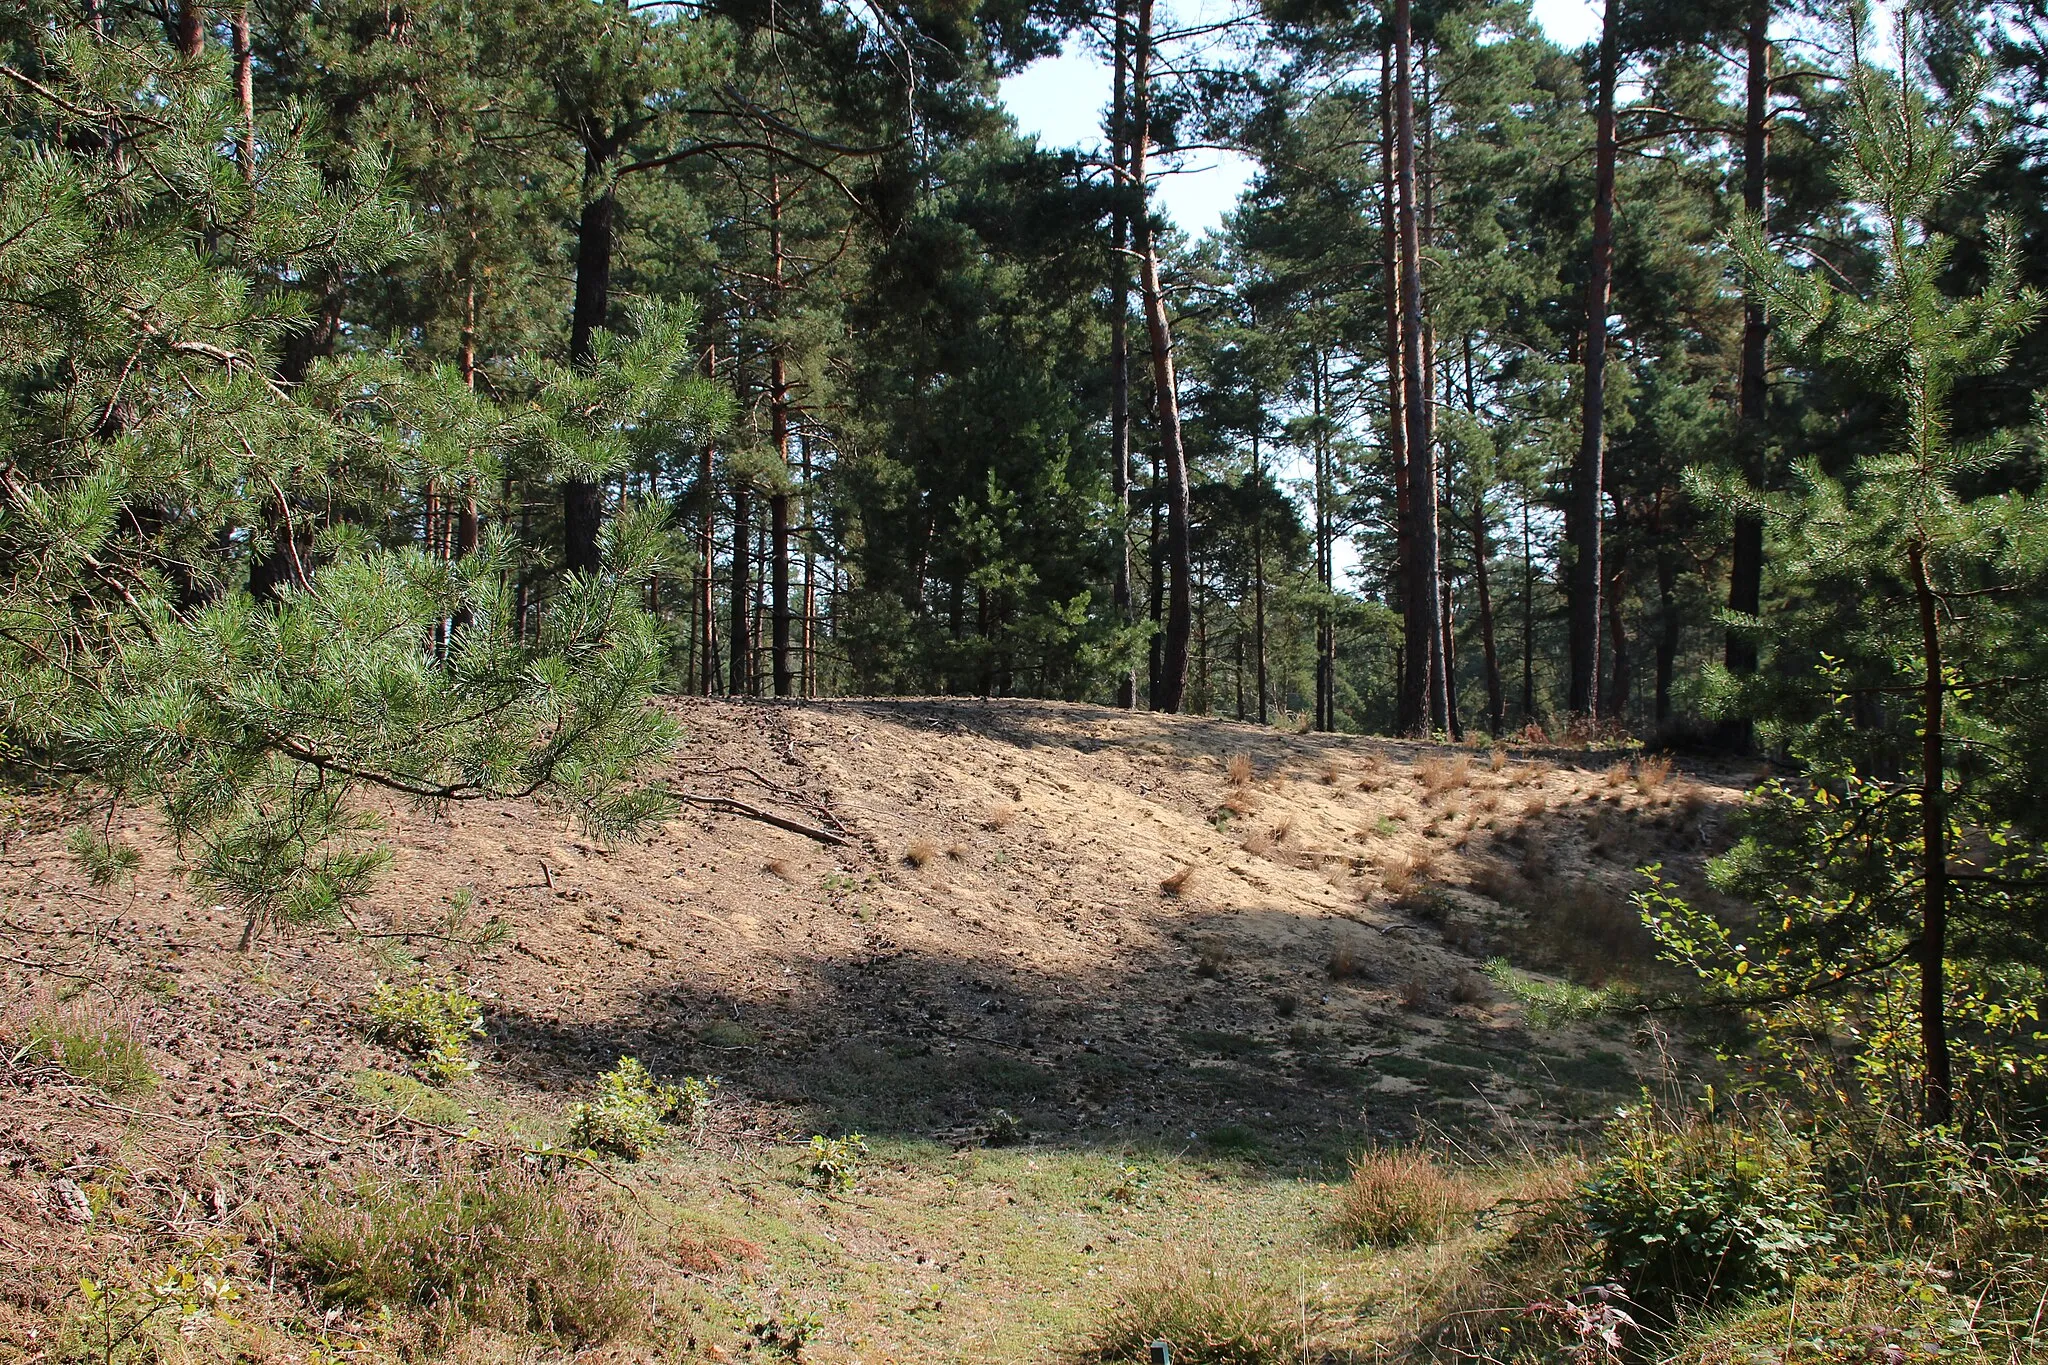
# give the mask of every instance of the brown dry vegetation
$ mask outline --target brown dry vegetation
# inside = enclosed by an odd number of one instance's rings
[[[1570,799],[1589,775],[1527,754],[1477,773],[1469,755],[1420,745],[1284,734],[1231,723],[1030,702],[837,702],[803,706],[677,702],[690,742],[665,779],[683,790],[771,808],[824,838],[690,808],[643,842],[606,846],[529,803],[456,806],[437,819],[397,805],[384,812],[394,864],[356,920],[369,937],[309,930],[236,952],[241,920],[176,877],[179,849],[128,810],[113,827],[144,854],[133,884],[95,889],[63,848],[73,816],[54,798],[37,807],[0,862],[7,940],[0,1004],[16,1016],[42,998],[131,1024],[154,1084],[115,1094],[5,1033],[0,1159],[0,1357],[77,1314],[79,1275],[141,1287],[173,1260],[223,1256],[242,1292],[234,1347],[254,1359],[302,1358],[323,1332],[373,1364],[407,1355],[536,1360],[575,1350],[584,1320],[613,1337],[606,1359],[695,1359],[808,1332],[805,1360],[1042,1360],[1083,1332],[1096,1272],[1124,1276],[1169,1240],[1215,1240],[1293,1227],[1311,1257],[1330,1210],[1315,1177],[1358,1148],[1434,1131],[1492,1135],[1508,1123],[1532,1142],[1588,1132],[1652,1060],[1582,1024],[1532,1031],[1517,1004],[1475,984],[1482,953],[1594,976],[1641,953],[1622,911],[1641,862],[1693,878],[1742,775],[1636,769],[1596,830]],[[538,1335],[507,1317],[527,1293],[514,1270],[480,1271],[495,1307],[456,1336],[429,1305],[398,1303],[391,1318],[316,1287],[293,1231],[308,1200],[479,1171],[550,1172],[545,1200],[508,1185],[522,1228],[595,1227],[586,1310],[568,1304]],[[566,1110],[623,1054],[663,1075],[724,1078],[705,1128],[638,1167],[529,1159],[564,1138]],[[366,1037],[362,1006],[377,980],[456,982],[483,1003],[476,1074],[441,1090],[411,1080],[408,1060]],[[855,1130],[876,1145],[853,1196],[828,1200],[806,1174],[808,1135]],[[1260,823],[1288,858],[1249,858],[1217,812],[1256,764]],[[1515,786],[1494,827],[1412,818],[1432,793],[1470,805]],[[980,1152],[1000,1112],[1029,1145]],[[614,1314],[620,1283],[640,1308]],[[917,872],[946,850],[945,876]]]

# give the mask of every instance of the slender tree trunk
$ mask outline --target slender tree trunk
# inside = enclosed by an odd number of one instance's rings
[[[1254,505],[1260,508],[1253,521],[1254,579],[1253,583],[1257,697],[1257,718],[1261,725],[1269,724],[1268,701],[1269,692],[1266,606],[1266,572],[1263,541],[1263,502]],[[1265,485],[1259,433],[1255,428],[1252,434],[1252,469],[1255,487],[1262,496]]]
[[[1747,68],[1743,155],[1745,210],[1761,229],[1768,214],[1767,167],[1769,149],[1770,53],[1768,34],[1772,0],[1751,0],[1745,31]],[[1738,403],[1738,439],[1751,485],[1761,487],[1767,474],[1764,465],[1768,324],[1762,298],[1750,291],[1745,297]],[[1744,512],[1736,516],[1731,547],[1728,606],[1731,612],[1753,617],[1759,613],[1765,532],[1761,518]],[[1758,659],[1755,643],[1741,627],[1730,627],[1725,638],[1724,661],[1730,673],[1739,677],[1755,673]],[[1753,725],[1748,717],[1731,717],[1722,728],[1722,741],[1745,753],[1754,746]]]
[[[752,665],[750,564],[752,553],[751,510],[749,492],[743,480],[733,478],[733,520],[731,536],[731,581],[728,607],[729,693],[736,696],[748,694]]]
[[[1909,562],[1917,601],[1923,648],[1922,682],[1923,725],[1920,785],[1922,840],[1922,920],[1918,953],[1920,969],[1920,1011],[1923,1083],[1923,1122],[1930,1127],[1944,1126],[1953,1119],[1954,1097],[1946,1019],[1945,969],[1948,883],[1944,740],[1944,695],[1943,656],[1937,603],[1928,574],[1924,548],[1916,543],[1909,549]]]
[[[781,467],[775,488],[770,495],[769,575],[772,600],[770,610],[772,688],[777,699],[791,696],[794,688],[789,564],[790,558],[790,517],[789,466],[790,408],[786,364],[779,338],[771,343],[769,400],[772,444]],[[784,250],[781,221],[782,201],[779,170],[770,177],[769,218],[773,312],[779,319],[784,285]]]
[[[1319,350],[1312,373],[1313,511],[1315,542],[1315,569],[1319,593],[1316,611],[1316,634],[1315,695],[1313,729],[1326,732],[1331,728],[1333,680],[1329,596],[1331,577],[1330,554],[1330,482],[1328,469],[1329,451],[1323,427],[1327,376],[1327,355]]]
[[[770,545],[771,627],[772,642],[771,663],[773,694],[779,698],[792,696],[794,683],[790,586],[790,495],[787,482],[789,436],[786,373],[779,350],[771,359],[771,440],[783,465],[783,480],[770,496]]]
[[[193,60],[201,56],[204,48],[205,7],[196,0],[179,0],[173,7],[170,25],[172,41],[184,59]]]
[[[244,0],[232,19],[232,48],[239,119],[238,159],[240,172],[245,184],[254,185],[256,164],[256,130],[253,91],[253,54],[248,0]]]
[[[1659,631],[1656,658],[1654,717],[1660,724],[1668,720],[1670,713],[1670,691],[1674,676],[1681,625],[1676,599],[1677,562],[1673,555],[1661,547],[1658,555]]]
[[[1522,690],[1521,705],[1526,725],[1536,721],[1533,662],[1534,654],[1534,594],[1533,543],[1529,494],[1524,490],[1522,501],[1523,591],[1522,636]]]
[[[1128,628],[1133,622],[1132,572],[1130,530],[1130,438],[1128,321],[1130,278],[1126,253],[1130,242],[1129,218],[1122,205],[1135,196],[1128,178],[1129,67],[1126,2],[1119,0],[1114,14],[1113,89],[1110,124],[1113,180],[1119,194],[1112,221],[1111,392],[1111,449],[1116,559],[1113,582],[1113,605],[1118,625]],[[1137,694],[1135,664],[1127,659],[1120,667],[1116,685],[1116,704],[1123,709],[1135,709]]]
[[[570,356],[572,364],[585,365],[591,358],[594,332],[603,327],[608,306],[615,199],[615,193],[606,176],[609,148],[592,147],[586,151],[585,199],[578,222],[575,292],[571,323]],[[602,487],[596,479],[573,478],[562,481],[564,566],[569,572],[594,573],[601,567]]]
[[[1615,101],[1619,47],[1618,20],[1619,0],[1606,0],[1597,62],[1595,198],[1584,324],[1581,443],[1573,469],[1568,532],[1574,552],[1570,576],[1569,652],[1570,666],[1569,709],[1575,717],[1597,716],[1601,618],[1605,373],[1613,246],[1613,218],[1617,151]]]
[[[1192,620],[1190,553],[1190,490],[1187,463],[1182,445],[1171,335],[1151,227],[1146,183],[1149,130],[1153,0],[1138,0],[1133,87],[1133,132],[1130,156],[1132,180],[1142,196],[1133,224],[1143,300],[1152,355],[1159,444],[1166,483],[1166,555],[1168,575],[1167,609],[1158,688],[1151,700],[1154,709],[1171,713],[1181,710],[1187,677]]]
[[[1412,528],[1407,589],[1405,647],[1408,663],[1403,710],[1411,719],[1411,730],[1423,730],[1448,717],[1433,714],[1432,700],[1444,697],[1442,640],[1437,618],[1440,579],[1437,513],[1437,474],[1428,421],[1428,373],[1423,352],[1424,326],[1415,158],[1415,125],[1411,57],[1411,0],[1396,0],[1394,8],[1396,174],[1399,204],[1399,262],[1402,327],[1403,401],[1407,440],[1408,487]]]
[[[800,506],[803,522],[800,531],[803,541],[803,591],[801,645],[802,673],[802,695],[807,699],[815,699],[818,694],[817,664],[815,642],[816,610],[815,579],[815,513],[812,502],[813,459],[809,435],[799,434],[803,494]]]
[[[1483,497],[1475,499],[1472,529],[1474,547],[1474,574],[1488,704],[1487,721],[1489,733],[1496,738],[1503,732],[1505,723],[1504,696],[1497,649],[1488,560],[1490,549],[1488,541],[1486,503]]]
[[[1617,722],[1623,721],[1631,696],[1633,677],[1633,666],[1623,609],[1626,590],[1626,566],[1618,563],[1613,566],[1604,595],[1612,653],[1612,670],[1608,682],[1607,702],[1601,714]]]
[[[1402,278],[1395,140],[1393,48],[1391,34],[1381,50],[1382,263],[1385,291],[1388,392],[1387,442],[1395,494],[1395,561],[1389,574],[1392,599],[1407,620],[1409,602],[1408,579],[1413,535],[1403,359],[1404,337],[1400,282]],[[1422,728],[1426,718],[1426,685],[1417,685],[1410,675],[1416,656],[1405,637],[1396,651],[1396,731],[1406,735]]]
[[[700,666],[700,688],[703,696],[715,693],[718,669],[714,579],[715,543],[714,537],[717,500],[713,444],[707,440],[699,451],[698,495],[700,500],[698,537],[700,564],[697,592],[699,627],[698,649]],[[707,346],[702,363],[707,380],[716,380],[716,346]]]

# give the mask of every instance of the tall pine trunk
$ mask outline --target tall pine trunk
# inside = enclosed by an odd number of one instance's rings
[[[1412,533],[1403,357],[1404,335],[1400,286],[1402,253],[1399,246],[1397,160],[1395,145],[1393,46],[1391,33],[1381,50],[1382,261],[1386,318],[1386,360],[1388,375],[1387,441],[1395,494],[1395,561],[1390,574],[1392,598],[1406,618]],[[1397,654],[1396,730],[1405,735],[1423,727],[1426,710],[1426,691],[1412,684],[1410,676],[1417,658],[1405,639]]]
[[[1915,543],[1909,550],[1909,563],[1916,597],[1923,649],[1922,680],[1923,726],[1920,786],[1922,841],[1921,935],[1918,946],[1923,1087],[1922,1120],[1930,1127],[1947,1125],[1953,1117],[1953,1083],[1946,1023],[1945,964],[1948,890],[1946,800],[1944,782],[1944,699],[1943,652],[1939,629],[1939,605],[1931,588],[1924,547]]]
[[[1761,230],[1768,213],[1769,108],[1771,88],[1768,31],[1772,0],[1751,0],[1745,31],[1747,69],[1743,151],[1743,198],[1746,211]],[[1762,300],[1752,291],[1746,293],[1738,397],[1738,439],[1752,486],[1762,487],[1765,478],[1764,459],[1768,325]],[[1765,529],[1759,516],[1743,512],[1735,518],[1731,548],[1728,606],[1731,612],[1753,617],[1760,612]],[[1741,627],[1731,627],[1726,634],[1723,659],[1730,673],[1739,677],[1755,673],[1758,661],[1756,645]],[[1753,728],[1748,717],[1731,717],[1723,727],[1723,741],[1744,752],[1753,747]]]
[[[787,369],[780,338],[771,342],[769,397],[772,445],[781,467],[778,481],[770,497],[770,526],[769,547],[771,666],[773,695],[781,699],[792,695],[794,682],[790,588],[790,522],[789,461],[790,411]],[[784,252],[781,221],[782,200],[779,172],[771,172],[769,215],[773,310],[779,321],[784,286]]]
[[[729,694],[737,696],[748,693],[752,647],[750,623],[750,603],[751,513],[749,491],[742,479],[734,478],[733,483],[733,517],[731,539],[731,581],[728,608]]]
[[[1401,708],[1410,732],[1426,731],[1447,717],[1437,714],[1436,700],[1443,697],[1443,645],[1437,617],[1440,592],[1436,463],[1430,437],[1428,377],[1423,348],[1424,328],[1415,157],[1411,0],[1396,0],[1394,9],[1395,145],[1398,204],[1402,382],[1411,531],[1404,611],[1404,648],[1407,660]]]
[[[714,582],[716,489],[714,444],[707,440],[699,451],[699,549],[700,563],[697,590],[700,669],[700,686],[703,696],[715,693],[718,669]],[[703,363],[707,380],[716,379],[716,346],[707,346]]]
[[[1168,577],[1165,627],[1157,685],[1151,700],[1154,709],[1172,713],[1181,709],[1186,685],[1192,625],[1190,566],[1190,486],[1181,433],[1171,335],[1151,226],[1146,181],[1150,106],[1153,0],[1138,0],[1134,79],[1131,177],[1141,197],[1134,223],[1141,289],[1152,356],[1159,445],[1166,486],[1165,565]]]
[[[1268,700],[1269,681],[1268,676],[1266,599],[1266,569],[1263,531],[1264,521],[1263,510],[1255,512],[1252,528],[1254,572],[1253,584],[1257,698],[1257,719],[1261,725],[1269,723]],[[1252,469],[1255,487],[1261,494],[1264,487],[1264,475],[1259,432],[1255,428],[1252,434]]]
[[[1124,0],[1119,0],[1114,16],[1113,87],[1110,126],[1113,180],[1119,195],[1112,219],[1111,390],[1111,442],[1113,513],[1116,544],[1112,599],[1117,624],[1127,628],[1133,623],[1132,569],[1130,531],[1130,434],[1128,317],[1130,282],[1127,252],[1130,241],[1129,216],[1122,207],[1132,197],[1128,183],[1129,57],[1127,50],[1127,12]],[[1116,684],[1116,706],[1135,709],[1137,693],[1135,665],[1127,659],[1120,666]]]
[[[609,147],[594,145],[586,150],[585,199],[578,222],[576,273],[569,354],[572,364],[585,365],[591,359],[594,333],[604,325],[608,302],[616,197],[608,175]],[[602,526],[602,488],[595,479],[571,478],[562,483],[564,552],[563,565],[570,572],[596,572],[600,566],[599,540]]]
[[[1569,711],[1576,717],[1593,717],[1599,713],[1598,676],[1600,657],[1605,382],[1613,248],[1613,219],[1617,149],[1615,102],[1619,49],[1618,18],[1619,0],[1606,0],[1596,74],[1595,194],[1584,321],[1581,442],[1573,468],[1567,532],[1574,552],[1569,580]]]
[[[1503,688],[1498,656],[1488,560],[1490,549],[1488,541],[1486,503],[1483,496],[1475,499],[1472,531],[1474,546],[1474,572],[1488,706],[1487,723],[1490,735],[1498,738],[1504,729],[1505,721]]]

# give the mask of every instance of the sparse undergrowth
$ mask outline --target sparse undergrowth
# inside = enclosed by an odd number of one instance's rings
[[[512,1167],[405,1179],[365,1179],[349,1187],[327,1190],[304,1206],[296,1250],[306,1276],[325,1300],[338,1306],[419,1312],[442,1339],[469,1325],[530,1334],[577,1346],[607,1341],[631,1332],[645,1319],[641,1296],[627,1275],[630,1247],[619,1221],[594,1202],[574,1197],[565,1187]]]
[[[480,1003],[450,983],[419,983],[402,989],[381,981],[364,1007],[370,1039],[385,1044],[413,1059],[414,1071],[423,1079],[444,1085],[475,1072],[476,1063],[466,1055],[467,1041],[484,1033]]]
[[[81,1000],[62,1002],[48,1001],[32,1009],[19,1032],[23,1036],[18,1046],[25,1055],[56,1064],[67,1073],[116,1097],[139,1095],[154,1090],[160,1081],[133,1017],[123,1009],[92,1008]]]
[[[1083,1353],[1087,1360],[1113,1365],[1152,1360],[1149,1348],[1154,1341],[1169,1342],[1176,1365],[1287,1365],[1311,1358],[1320,1344],[1326,1311],[1307,1286],[1264,1266],[1182,1262],[1164,1266],[1124,1286],[1106,1310]]]

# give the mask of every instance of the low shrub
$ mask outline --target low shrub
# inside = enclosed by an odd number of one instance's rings
[[[445,1085],[476,1071],[476,1063],[466,1056],[466,1041],[484,1033],[480,1004],[451,983],[420,983],[401,989],[380,981],[365,1007],[369,1037],[413,1059],[413,1069],[421,1079]]]
[[[1681,1305],[1712,1305],[1748,1292],[1784,1288],[1808,1257],[1832,1240],[1826,1190],[1816,1176],[1811,1148],[1781,1127],[1690,1119],[1670,1121],[1645,1104],[1624,1111],[1608,1129],[1612,1151],[1586,1182],[1581,1197],[1589,1231],[1602,1240],[1601,1267],[1638,1305],[1667,1322]]]
[[[814,1135],[809,1142],[810,1153],[809,1174],[820,1189],[835,1193],[849,1193],[857,1186],[862,1161],[868,1151],[868,1144],[863,1134],[856,1132],[841,1138]]]
[[[124,1011],[94,1011],[75,1001],[43,1005],[31,1014],[24,1029],[27,1055],[54,1063],[70,1075],[115,1096],[144,1093],[153,1090],[160,1082],[133,1018]]]
[[[1150,1343],[1163,1340],[1170,1345],[1175,1365],[1291,1365],[1314,1356],[1325,1312],[1297,1287],[1251,1268],[1228,1268],[1211,1265],[1179,1265],[1124,1286],[1109,1305],[1086,1347],[1084,1358],[1104,1363],[1148,1361]]]
[[[1375,1149],[1354,1158],[1347,1182],[1341,1187],[1332,1221],[1335,1234],[1348,1246],[1390,1247],[1442,1239],[1471,1214],[1479,1202],[1469,1184],[1457,1174],[1443,1170],[1427,1153],[1412,1149]]]
[[[1855,1266],[1845,1272],[1801,1276],[1782,1299],[1753,1302],[1693,1325],[1665,1348],[1668,1365],[1852,1365],[1898,1362],[1989,1362],[1973,1322],[1979,1311],[1971,1299],[1948,1288],[1928,1268],[1893,1264]]]
[[[329,1304],[422,1312],[444,1336],[467,1324],[542,1335],[581,1346],[627,1334],[641,1318],[640,1295],[627,1276],[628,1246],[614,1216],[577,1201],[568,1190],[512,1167],[408,1181],[365,1179],[349,1189],[331,1191],[305,1206],[295,1252],[307,1279]]]
[[[685,1077],[680,1084],[659,1083],[641,1060],[625,1056],[599,1079],[599,1096],[594,1102],[573,1104],[567,1114],[571,1144],[637,1161],[661,1141],[670,1123],[699,1127],[708,1116],[711,1099],[719,1083],[715,1077]]]

